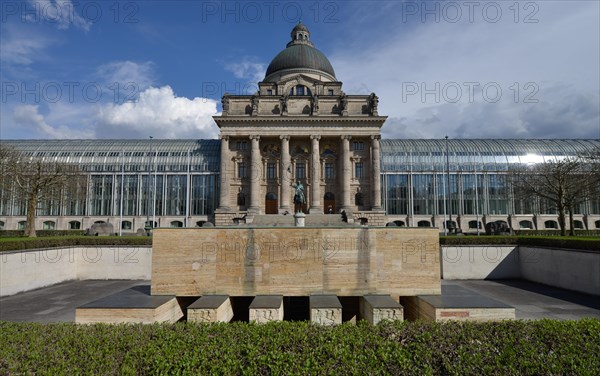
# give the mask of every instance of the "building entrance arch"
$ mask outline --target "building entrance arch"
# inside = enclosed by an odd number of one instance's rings
[[[335,195],[331,192],[326,192],[324,196],[324,213],[327,214],[336,214]]]
[[[278,199],[276,194],[272,192],[269,192],[265,197],[265,214],[278,214]]]

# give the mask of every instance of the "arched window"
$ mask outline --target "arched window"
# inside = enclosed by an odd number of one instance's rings
[[[362,217],[357,219],[361,225],[367,225],[368,223],[368,218]]]
[[[558,229],[559,227],[557,222],[553,220],[548,220],[544,222],[544,225],[546,229]]]
[[[132,222],[130,221],[125,220],[121,222],[121,229],[124,230],[131,230],[132,228]]]
[[[154,221],[146,221],[145,223],[145,227],[146,229],[157,228],[158,226],[158,222]]]
[[[482,229],[482,226],[481,221],[473,220],[471,222],[470,220],[468,224],[469,228],[470,229]]]
[[[196,227],[203,227],[204,223],[206,223],[206,221],[197,221],[196,223]]]
[[[102,224],[107,222],[103,221],[99,220],[100,221],[95,221],[94,224]]]
[[[598,221],[595,221],[595,226],[596,228],[600,228],[600,220],[596,220]]]
[[[334,200],[335,198],[333,193],[329,192],[327,192],[326,194],[325,192],[324,199],[327,200]]]
[[[46,230],[54,230],[55,228],[55,224],[57,224],[53,221],[46,221],[44,222],[43,223],[43,229]]]
[[[17,229],[20,230],[25,230],[26,225],[26,221],[19,221],[17,225]]]
[[[79,230],[81,227],[81,222],[77,221],[70,221],[69,224],[69,229],[74,230]]]
[[[574,229],[584,229],[584,225],[582,221],[578,220],[574,220]]]
[[[5,222],[1,221],[0,222],[0,230],[3,230],[5,226]]]
[[[395,224],[400,227],[404,227],[405,225],[405,223],[403,221],[397,220],[393,222],[395,223]]]
[[[266,200],[277,200],[277,195],[275,193],[269,192],[266,196]]]
[[[183,222],[181,221],[171,221],[170,223],[170,227],[173,228],[182,228],[183,226]]]
[[[446,223],[447,228],[449,229],[453,229],[457,228],[457,225],[455,221],[453,221],[447,220]]]
[[[431,227],[431,223],[430,222],[425,220],[420,220],[422,221],[418,221],[417,226],[420,227]]]
[[[527,220],[523,220],[519,222],[519,227],[522,229],[533,229],[534,227],[532,221]]]

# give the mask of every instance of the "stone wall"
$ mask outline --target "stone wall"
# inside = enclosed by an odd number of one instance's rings
[[[152,295],[198,296],[208,294],[224,294],[232,296],[253,296],[263,294],[279,294],[289,296],[307,296],[312,293],[333,294],[340,296],[358,296],[366,294],[389,294],[394,296],[426,294],[440,294],[439,238],[436,229],[371,228],[231,228],[175,229],[157,229],[154,233],[153,246]]]
[[[146,280],[150,279],[152,249],[148,247],[74,247],[54,249],[8,252],[0,253],[0,296],[6,296],[70,280],[101,279],[119,279]]]

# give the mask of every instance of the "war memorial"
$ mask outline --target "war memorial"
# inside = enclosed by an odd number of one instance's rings
[[[214,213],[214,224],[193,228],[157,228],[153,230],[151,290],[133,288],[79,307],[76,313],[77,323],[108,322],[173,322],[183,319],[203,322],[230,321],[240,300],[246,299],[248,320],[258,322],[284,320],[284,302],[298,298],[308,302],[310,320],[320,324],[334,324],[361,318],[375,324],[382,320],[403,320],[405,316],[412,318],[480,320],[514,318],[513,308],[480,296],[465,305],[430,300],[441,295],[439,229],[431,227],[413,227],[385,226],[388,221],[382,204],[380,131],[387,117],[378,114],[377,95],[352,95],[344,93],[328,60],[313,46],[308,29],[301,23],[293,28],[288,46],[272,60],[256,95],[223,95],[223,113],[214,119],[221,131],[219,204]],[[286,309],[296,310],[293,301]]]

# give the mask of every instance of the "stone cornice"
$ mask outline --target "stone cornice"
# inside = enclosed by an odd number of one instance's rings
[[[378,123],[380,128],[386,120],[388,116],[347,116],[343,117],[339,116],[268,116],[260,116],[256,117],[244,116],[228,116],[224,117],[220,116],[213,116],[214,120],[219,127],[226,125],[233,124],[237,125],[242,124],[248,124],[248,126],[256,126],[258,122],[265,125],[270,124],[276,124],[283,126],[288,124],[309,123],[312,125],[315,123],[322,124],[326,126],[335,123],[343,123],[344,125],[348,125],[348,123],[367,123],[370,127]]]

